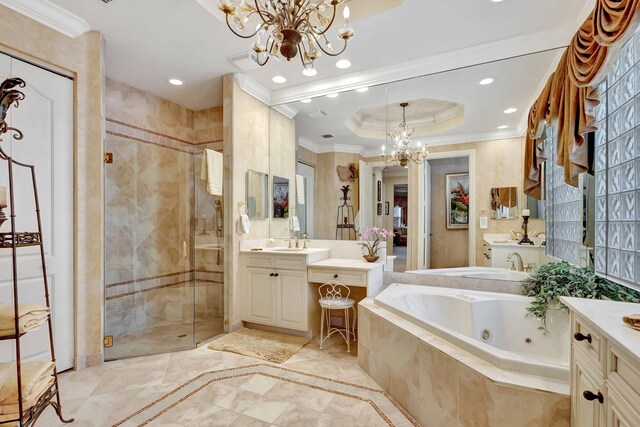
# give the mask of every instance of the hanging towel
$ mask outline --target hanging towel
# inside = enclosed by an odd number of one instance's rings
[[[24,333],[39,328],[48,318],[49,314],[49,310],[46,306],[37,304],[19,304],[18,310],[19,316],[19,333]],[[14,308],[12,305],[0,304],[0,336],[14,335],[15,331]]]
[[[304,177],[300,175],[296,175],[296,194],[297,204],[300,205],[304,205],[305,203],[305,194]]]
[[[207,191],[210,195],[219,196],[223,196],[223,177],[224,173],[223,158],[223,154],[213,150],[208,149],[204,149],[201,170],[201,180],[205,181]]]
[[[30,362],[25,362],[21,364],[21,381],[23,398],[32,395],[34,391],[42,379],[49,377],[53,374],[54,363],[45,361],[34,361]],[[17,403],[17,389],[16,364],[13,362],[0,363],[0,405],[8,405]]]
[[[297,216],[291,216],[289,221],[289,225],[290,231],[295,232],[296,232],[300,231],[300,227],[299,220]]]
[[[238,220],[238,224],[237,229],[240,234],[249,234],[250,230],[250,221],[248,215],[244,214],[246,215],[240,215],[239,219]]]

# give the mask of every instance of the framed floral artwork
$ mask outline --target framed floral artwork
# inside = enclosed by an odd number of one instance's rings
[[[446,202],[447,210],[447,229],[469,229],[469,209],[470,205],[469,184],[469,173],[460,173],[458,174],[446,174],[446,191],[445,193],[447,198]]]

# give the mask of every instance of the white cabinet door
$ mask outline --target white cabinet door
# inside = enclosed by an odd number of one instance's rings
[[[582,361],[579,354],[574,351],[574,360],[572,376],[572,423],[573,427],[604,427],[604,404],[596,400],[587,400],[584,396],[585,392],[596,394],[600,393],[604,393],[604,384],[602,384],[597,375],[593,375],[591,372],[596,370],[589,364],[585,361]]]
[[[624,393],[619,393],[608,387],[607,399],[605,407],[606,409],[606,425],[613,427],[636,427],[640,426],[640,415],[632,409],[638,409],[638,403],[632,403],[626,400],[623,396]],[[631,399],[635,399],[637,395],[630,395]]]
[[[0,80],[10,76],[23,78],[28,86],[21,89],[26,97],[17,108],[12,108],[8,119],[9,125],[20,129],[24,134],[24,140],[14,141],[9,134],[3,136],[2,148],[18,161],[34,165],[39,194],[45,252],[52,312],[58,371],[72,368],[74,363],[74,281],[73,270],[74,260],[73,149],[74,118],[73,111],[73,81],[29,64],[0,54]],[[19,303],[44,303],[44,292],[38,247],[18,249]],[[16,215],[16,231],[36,231],[37,227],[30,172],[23,168],[14,168],[14,176]],[[47,359],[49,355],[48,329],[44,327],[22,337],[21,359]],[[7,303],[11,301],[11,252],[3,249],[0,253],[0,301]],[[15,350],[13,342],[0,342],[0,360],[15,360]],[[0,186],[8,186],[6,162],[0,162]],[[1,231],[9,231],[9,224],[5,223]]]
[[[273,270],[254,268],[249,268],[247,271],[247,279],[246,286],[247,292],[243,320],[263,324],[270,325],[274,325],[274,294],[275,282]]]
[[[276,326],[286,328],[306,331],[308,327],[307,292],[308,285],[305,271],[292,271],[280,270],[276,272],[276,293],[275,322]]]

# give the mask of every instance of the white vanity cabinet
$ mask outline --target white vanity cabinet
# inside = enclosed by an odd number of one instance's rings
[[[622,316],[640,312],[640,304],[635,304],[588,300],[573,298],[562,298],[563,302],[571,309],[572,334],[571,339],[571,375],[572,427],[608,426],[615,427],[640,427],[640,332],[632,330],[623,324]]]

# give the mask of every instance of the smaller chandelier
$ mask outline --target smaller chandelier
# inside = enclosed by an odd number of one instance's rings
[[[218,0],[219,9],[226,15],[226,22],[229,28],[236,36],[247,39],[256,37],[251,47],[253,53],[252,57],[260,66],[264,66],[272,58],[280,60],[280,55],[289,61],[299,55],[305,69],[312,69],[315,61],[323,53],[329,56],[337,56],[344,52],[350,39],[355,35],[354,29],[349,25],[350,11],[348,4],[344,8],[344,26],[338,29],[338,38],[344,42],[343,48],[336,53],[326,34],[335,20],[337,7],[346,0],[254,0],[251,5],[247,0]],[[248,22],[254,15],[258,22],[254,32],[245,34],[246,26],[254,27]]]
[[[392,132],[388,133],[388,137],[392,140],[393,145],[391,153],[386,153],[386,146],[382,146],[382,160],[388,164],[398,165],[407,168],[409,162],[413,162],[417,164],[421,164],[426,160],[428,153],[425,146],[420,142],[412,144],[410,139],[416,129],[407,127],[406,118],[406,107],[410,105],[406,102],[399,105],[403,108],[402,121],[398,127]]]

